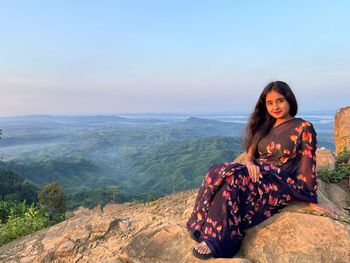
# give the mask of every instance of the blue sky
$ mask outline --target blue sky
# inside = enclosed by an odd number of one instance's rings
[[[0,18],[0,88],[2,100],[0,104],[0,116],[35,114],[80,114],[142,112],[220,112],[251,111],[263,87],[271,80],[283,80],[290,84],[298,99],[301,110],[316,110],[335,109],[350,105],[350,19],[348,13],[350,1],[256,1],[57,1],[1,1]]]

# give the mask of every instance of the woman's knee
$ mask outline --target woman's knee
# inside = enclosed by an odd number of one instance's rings
[[[248,183],[249,179],[249,174],[247,169],[245,165],[238,163],[231,163],[231,164],[227,166],[224,172],[225,178],[226,183],[231,186],[236,185],[245,185]]]
[[[205,176],[203,181],[204,183],[209,185],[213,184],[215,185],[222,182],[224,179],[227,184],[232,186],[234,184],[241,184],[241,180],[244,180],[244,183],[247,179],[247,175],[248,175],[246,166],[240,163],[232,162],[225,162],[223,163],[218,163],[211,166],[208,170]]]

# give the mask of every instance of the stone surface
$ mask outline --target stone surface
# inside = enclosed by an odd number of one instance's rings
[[[326,198],[333,202],[335,204],[339,207],[345,207],[349,206],[348,201],[349,195],[350,194],[343,189],[343,188],[336,184],[332,183],[327,183],[320,180],[317,180],[319,189],[320,190],[319,192],[326,196]]]
[[[330,150],[326,148],[322,147],[322,148],[317,149],[316,154],[316,165],[317,171],[325,169],[330,170],[331,170],[335,169],[335,165],[336,161],[334,153]]]
[[[334,129],[334,136],[336,152],[337,155],[341,152],[343,148],[350,150],[350,107],[344,107],[346,108],[342,108],[336,112],[335,118]]]
[[[91,210],[81,209],[71,214],[69,219],[49,228],[19,239],[0,247],[0,262],[7,262],[143,262],[203,262],[192,256],[192,248],[197,244],[188,235],[185,226],[193,207],[197,193],[197,189],[181,192],[145,204],[139,203],[116,205],[108,205],[104,208]],[[238,263],[265,262],[350,262],[349,254],[350,248],[350,228],[348,224],[315,214],[306,203],[299,203],[293,202],[278,214],[259,225],[248,230],[241,250],[235,258],[229,259],[212,259],[205,262],[234,262]],[[324,193],[319,192],[319,201],[337,209]]]
[[[245,256],[254,262],[286,263],[289,262],[307,263],[332,262],[350,262],[350,239],[349,228],[328,218],[305,214],[297,214],[288,212],[284,212],[271,218],[249,231],[245,239],[242,249]]]

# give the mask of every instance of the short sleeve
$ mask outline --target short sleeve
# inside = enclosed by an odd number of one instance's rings
[[[308,199],[314,200],[314,202],[317,202],[317,198],[316,193],[317,189],[316,174],[316,163],[317,135],[315,130],[310,122],[302,122],[302,131],[299,138],[298,153],[300,157],[296,178],[297,178],[297,184],[299,191],[301,195],[306,197],[305,201],[311,201]]]

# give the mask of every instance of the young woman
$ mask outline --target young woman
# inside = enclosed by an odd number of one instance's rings
[[[212,165],[206,173],[196,199],[193,212],[187,223],[189,233],[199,244],[193,249],[193,253],[196,257],[204,259],[212,257],[232,257],[238,252],[246,229],[260,223],[274,214],[287,205],[289,201],[294,200],[310,203],[311,208],[325,213],[333,218],[337,218],[337,214],[329,208],[317,203],[316,160],[315,152],[317,147],[316,134],[312,124],[304,119],[295,117],[298,109],[296,99],[290,87],[285,82],[276,81],[268,84],[262,92],[247,125],[245,142],[246,152],[246,165],[233,162],[228,162]]]

